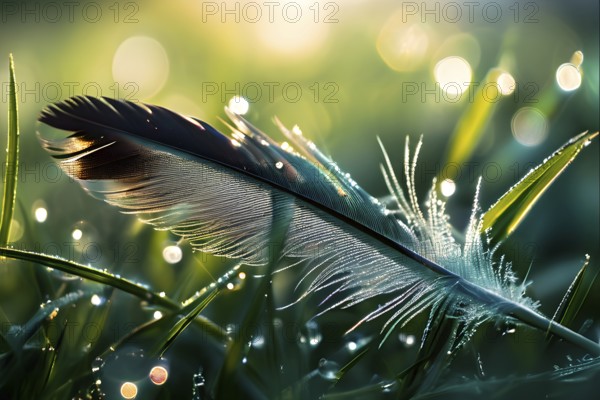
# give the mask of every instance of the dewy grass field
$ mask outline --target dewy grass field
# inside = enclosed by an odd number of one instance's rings
[[[2,3],[1,28],[19,39],[2,41],[2,51],[10,57],[1,94],[8,113],[0,222],[0,399],[239,399],[550,398],[594,398],[600,369],[598,264],[598,4],[538,2],[378,2],[378,7],[356,0],[347,2],[146,2]]]

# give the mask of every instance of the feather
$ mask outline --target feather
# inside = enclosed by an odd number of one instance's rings
[[[159,229],[171,231],[189,241],[194,250],[240,259],[248,265],[264,265],[270,261],[273,230],[285,232],[281,254],[291,261],[284,269],[303,264],[305,269],[299,283],[306,282],[307,288],[300,298],[323,290],[328,305],[322,311],[355,305],[373,297],[387,295],[391,299],[359,320],[356,325],[387,314],[388,318],[384,327],[389,333],[429,308],[432,315],[441,307],[461,314],[471,332],[485,320],[510,317],[576,342],[590,352],[599,353],[598,345],[547,319],[536,311],[536,303],[524,296],[524,284],[518,284],[507,263],[493,264],[494,249],[487,250],[480,234],[481,220],[476,202],[463,246],[456,243],[441,200],[431,189],[425,214],[420,208],[415,190],[414,177],[421,140],[412,156],[407,139],[404,170],[406,190],[401,187],[385,151],[384,178],[392,195],[385,203],[397,205],[397,210],[388,210],[384,204],[371,196],[295,129],[288,130],[277,120],[277,125],[299,151],[287,143],[280,145],[240,116],[225,110],[235,126],[231,135],[224,135],[203,121],[177,114],[164,108],[104,98],[76,97],[47,107],[40,116],[40,121],[55,128],[71,132],[70,136],[53,139],[40,137],[42,145],[89,193]]]

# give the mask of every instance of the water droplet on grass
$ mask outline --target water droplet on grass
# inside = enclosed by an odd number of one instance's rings
[[[335,381],[339,378],[337,375],[340,369],[339,365],[335,361],[330,361],[324,358],[319,361],[318,371],[320,376],[326,380],[331,381]]]
[[[310,319],[302,328],[298,336],[298,341],[300,344],[307,345],[314,347],[318,346],[322,340],[322,335],[319,328],[318,324],[314,321]]]

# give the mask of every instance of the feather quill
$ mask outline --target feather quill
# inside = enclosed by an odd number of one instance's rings
[[[300,281],[306,281],[308,286],[301,298],[315,292],[326,291],[329,301],[323,312],[336,307],[349,307],[376,296],[389,295],[389,301],[359,320],[356,325],[387,314],[387,333],[429,308],[432,315],[441,307],[460,312],[470,334],[485,320],[500,318],[514,318],[544,331],[548,330],[596,355],[600,354],[598,344],[548,319],[536,311],[536,303],[524,296],[524,285],[517,283],[508,263],[501,259],[496,266],[493,261],[494,249],[487,250],[485,240],[479,234],[482,222],[476,201],[463,246],[454,241],[442,200],[431,189],[425,214],[420,208],[415,191],[414,178],[420,143],[411,157],[408,139],[406,143],[404,173],[407,184],[403,190],[384,149],[384,177],[397,210],[391,210],[365,191],[296,129],[288,130],[277,120],[277,125],[298,151],[288,144],[280,145],[240,116],[225,109],[234,126],[231,135],[224,135],[203,121],[177,114],[164,108],[104,98],[76,97],[46,108],[39,118],[41,122],[72,134],[56,139],[40,137],[42,145],[91,195],[138,217],[158,229],[169,230],[189,241],[194,250],[240,259],[248,265],[265,265],[269,260],[272,228],[285,223],[282,254],[293,261],[287,268],[304,263],[306,270]],[[467,333],[456,347],[469,338]]]

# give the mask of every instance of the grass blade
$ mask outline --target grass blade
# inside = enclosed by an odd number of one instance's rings
[[[175,340],[197,317],[210,303],[226,286],[231,280],[235,278],[239,266],[238,264],[217,280],[217,283],[209,286],[200,291],[200,295],[180,310],[178,314],[184,316],[173,324],[169,330],[156,344],[154,348],[150,352],[151,356],[160,357],[167,351],[169,347]]]
[[[502,73],[502,69],[494,68],[487,73],[484,84],[479,87],[474,96],[474,100],[461,117],[455,128],[449,147],[447,159],[447,165],[452,164],[461,164],[470,158],[485,131],[485,127],[489,120],[495,107],[496,101],[491,101],[487,89],[495,90],[493,99],[498,98],[500,93],[496,85],[493,85]],[[446,179],[456,179],[454,175],[441,176],[440,182]],[[450,168],[451,172],[456,169]]]
[[[38,330],[46,318],[60,309],[79,300],[85,293],[81,291],[68,293],[68,294],[49,303],[44,304],[44,307],[40,308],[25,324],[10,332],[6,339],[7,339],[13,350],[17,353],[21,351],[25,344]]]
[[[130,281],[121,277],[116,276],[106,271],[100,270],[70,261],[63,259],[42,254],[2,247],[0,247],[0,256],[28,261],[44,265],[61,271],[70,274],[96,282],[111,286],[118,289],[131,294],[150,303],[162,306],[171,309],[180,309],[179,305],[174,301],[153,292],[141,285]]]
[[[100,270],[63,259],[42,254],[8,248],[0,247],[0,257],[7,257],[37,263],[52,268],[99,283],[104,284],[128,293],[148,302],[171,310],[178,311],[182,308],[180,304],[168,298],[153,292],[143,286],[112,274],[106,271]],[[224,340],[224,335],[221,329],[211,321],[198,315],[195,321],[201,325],[205,332],[218,340]]]
[[[600,273],[600,266],[596,264],[590,267],[590,257],[586,254],[586,259],[583,265],[575,277],[558,307],[553,317],[554,320],[565,326],[573,328],[573,323],[576,317],[590,292]]]
[[[7,155],[5,167],[2,201],[2,209],[0,215],[0,246],[4,246],[8,243],[10,232],[10,228],[13,215],[16,196],[18,169],[19,143],[19,134],[18,117],[14,65],[12,55],[9,56],[9,77],[8,100],[8,120]]]
[[[582,148],[589,144],[594,137],[598,135],[598,132],[592,133],[585,132],[573,138],[542,163],[529,173],[499,199],[483,216],[482,232],[490,229],[489,237],[492,242],[496,243],[508,237],[525,217],[534,204],[550,185],[578,155]]]

